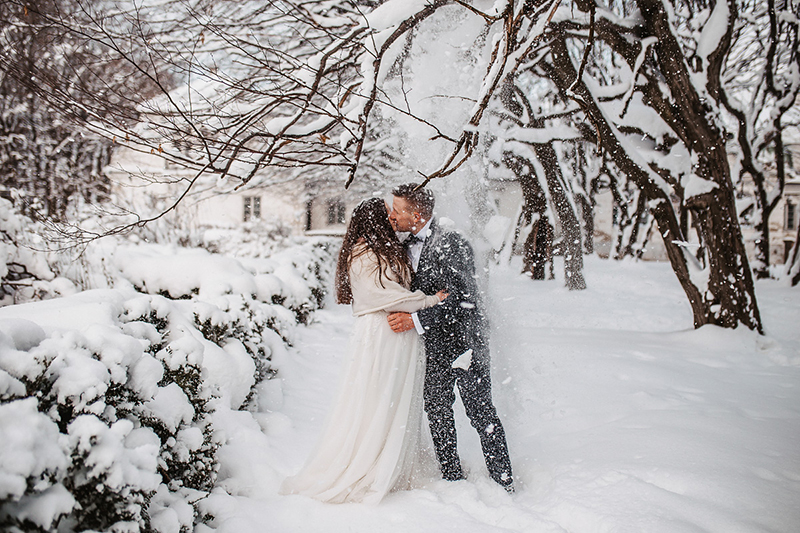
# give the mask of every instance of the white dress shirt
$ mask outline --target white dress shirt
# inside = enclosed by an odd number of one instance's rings
[[[409,245],[407,248],[408,254],[411,261],[414,272],[418,270],[419,262],[425,241],[429,235],[432,218],[431,218],[420,231],[415,234],[419,241]],[[424,334],[424,330],[420,322],[416,312],[410,314],[411,316],[416,330],[420,335]]]

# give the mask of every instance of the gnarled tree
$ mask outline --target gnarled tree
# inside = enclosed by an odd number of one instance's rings
[[[561,246],[564,257],[565,285],[572,290],[586,288],[583,272],[583,236],[571,184],[567,179],[554,143],[560,139],[578,137],[578,131],[568,128],[546,128],[546,118],[535,114],[529,100],[520,88],[507,82],[500,96],[506,112],[503,117],[513,125],[505,132],[504,161],[518,177],[524,196],[523,213],[532,225],[526,241],[524,263],[536,279],[544,279],[543,261],[549,241],[552,242],[552,221],[542,216],[548,212],[542,205],[542,196],[552,205],[560,226],[562,235]],[[534,214],[538,215],[534,221]]]
[[[747,1],[740,4],[746,23],[736,25],[733,42],[728,53],[719,90],[720,100],[728,112],[734,117],[736,125],[735,145],[740,168],[740,180],[748,177],[752,183],[754,204],[747,216],[759,235],[755,242],[754,274],[759,278],[769,277],[770,239],[769,217],[779,203],[786,184],[787,164],[784,145],[785,118],[795,105],[800,88],[800,3],[796,0]]]
[[[734,200],[734,193],[726,147],[726,131],[720,119],[721,74],[737,21],[737,2],[684,2],[680,0],[639,0],[611,4],[579,0],[572,11],[562,10],[548,30],[547,47],[530,66],[536,73],[555,82],[564,95],[577,103],[594,129],[598,142],[615,166],[641,191],[653,212],[671,264],[692,306],[695,325],[712,324],[735,328],[739,323],[761,331],[761,321]],[[681,226],[681,212],[687,212],[690,227]]]

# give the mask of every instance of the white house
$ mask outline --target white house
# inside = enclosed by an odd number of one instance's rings
[[[269,184],[236,189],[237,183],[227,183],[210,176],[197,181],[171,215],[194,227],[209,226],[233,227],[246,223],[279,223],[294,234],[342,235],[351,210],[365,195],[364,191],[328,187],[320,189],[299,180],[257,180]],[[187,188],[195,173],[170,163],[158,153],[140,153],[123,146],[116,151],[106,172],[114,184],[113,189],[117,202],[140,214],[170,206]],[[771,260],[773,264],[784,262],[796,238],[800,207],[800,143],[787,149],[793,169],[786,184],[784,194],[770,218]],[[499,214],[512,220],[516,219],[522,196],[519,184],[512,180],[492,179],[490,187],[491,198]],[[613,214],[611,194],[607,192],[597,195],[595,213],[595,248],[599,254],[609,253]],[[654,229],[643,257],[647,260],[666,260],[666,254],[658,231]],[[753,228],[743,225],[746,246],[751,258],[758,235]],[[145,184],[148,192],[143,194]]]
[[[170,163],[158,153],[143,153],[121,146],[114,152],[111,163],[105,170],[112,182],[112,194],[116,203],[139,214],[157,212],[173,204],[188,188],[188,192],[169,216],[196,227],[206,226],[229,227],[261,221],[280,224],[294,234],[343,234],[348,215],[363,196],[354,191],[346,191],[342,185],[340,192],[317,191],[301,180],[254,180],[258,185],[237,188],[238,182],[229,183],[212,175],[199,178],[189,187],[196,175],[194,171]]]

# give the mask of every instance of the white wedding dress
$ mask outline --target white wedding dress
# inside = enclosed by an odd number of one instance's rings
[[[285,494],[300,494],[331,503],[355,502],[378,503],[389,491],[409,487],[413,477],[420,468],[420,439],[422,419],[422,387],[424,379],[424,353],[415,330],[394,334],[387,322],[388,313],[398,311],[413,312],[439,303],[438,297],[424,295],[421,291],[411,292],[395,280],[378,280],[377,257],[369,251],[352,260],[350,276],[353,299],[352,309],[356,320],[350,342],[342,380],[316,447],[300,472],[284,481],[280,491]]]

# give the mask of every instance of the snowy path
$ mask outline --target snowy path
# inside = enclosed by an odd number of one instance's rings
[[[379,506],[323,504],[303,497],[276,495],[281,479],[299,468],[311,449],[335,387],[341,359],[352,321],[344,305],[320,312],[317,323],[299,332],[294,349],[279,359],[282,381],[269,384],[263,396],[264,412],[257,415],[261,427],[230,423],[230,443],[221,450],[223,487],[235,497],[219,492],[207,501],[221,533],[278,532],[500,532],[795,532],[800,528],[800,292],[772,282],[760,285],[758,293],[768,335],[763,338],[744,330],[724,331],[710,326],[694,332],[687,304],[667,264],[616,264],[589,258],[587,291],[567,292],[559,280],[533,283],[504,270],[493,273],[489,291],[493,296],[493,375],[496,404],[505,423],[519,491],[511,497],[491,482],[482,464],[477,437],[461,414],[458,440],[470,479],[456,483],[438,481],[422,489],[391,494]]]

